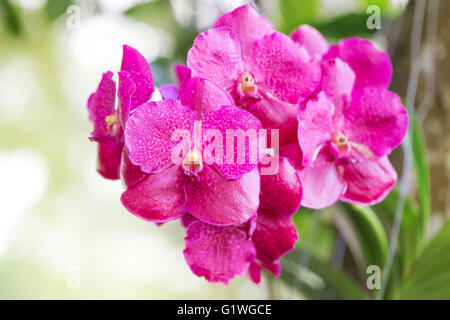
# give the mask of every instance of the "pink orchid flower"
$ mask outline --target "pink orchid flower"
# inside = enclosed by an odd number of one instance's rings
[[[187,65],[191,69],[193,77],[205,78],[217,84],[231,95],[238,106],[247,110],[260,119],[264,128],[280,129],[280,144],[284,145],[296,140],[298,104],[311,94],[316,88],[320,80],[320,67],[318,62],[310,57],[305,49],[295,44],[289,37],[276,31],[271,22],[267,19],[259,15],[253,7],[245,5],[219,17],[213,27],[197,36],[187,58]]]
[[[98,164],[97,171],[105,178],[114,180],[120,178],[120,170],[124,141],[123,133],[125,124],[130,112],[139,105],[151,98],[154,89],[153,84],[153,80],[150,68],[144,57],[135,49],[125,45],[123,48],[123,55],[121,69],[119,73],[118,104],[117,109],[115,104],[116,90],[116,84],[112,79],[113,73],[109,71],[104,73],[101,81],[95,93],[91,94],[88,100],[88,106],[89,118],[94,125],[94,129],[91,134],[90,140],[98,142]]]
[[[231,225],[243,223],[255,215],[259,204],[260,179],[257,164],[250,163],[250,150],[245,148],[244,163],[220,161],[205,161],[205,150],[209,148],[211,141],[201,133],[200,139],[194,138],[198,131],[197,124],[201,121],[202,130],[215,130],[225,137],[227,130],[242,129],[245,133],[248,129],[259,130],[261,126],[259,120],[247,112],[235,107],[230,96],[214,84],[204,79],[191,78],[180,93],[180,99],[145,103],[134,110],[127,123],[125,131],[125,141],[131,163],[138,167],[148,175],[141,181],[125,191],[121,199],[124,206],[132,213],[145,220],[161,223],[180,218],[187,212],[202,221],[216,225]],[[184,135],[176,136],[180,130],[189,134],[191,138],[184,140]],[[174,154],[178,157],[180,161],[174,161]]]
[[[408,114],[397,95],[384,89],[374,88],[353,89],[350,105],[341,108],[335,104],[330,96],[324,92],[309,101],[306,107],[299,112],[299,146],[292,145],[285,148],[281,151],[282,155],[289,157],[298,165],[300,176],[305,189],[302,205],[315,209],[323,208],[331,205],[340,199],[347,202],[371,205],[380,202],[392,189],[396,185],[397,175],[386,156],[403,141],[408,125]]]
[[[292,32],[291,37],[293,41],[299,44],[307,50],[310,55],[320,61],[332,60],[337,58],[348,65],[349,69],[353,70],[355,78],[354,88],[373,87],[388,89],[390,83],[392,74],[392,65],[389,57],[387,53],[376,48],[370,40],[354,37],[340,40],[338,44],[329,46],[327,40],[314,28],[306,25],[302,25]]]
[[[321,62],[322,78],[316,94],[311,97],[307,103],[300,108],[298,134],[299,146],[294,144],[285,147],[281,154],[291,158],[298,168],[305,190],[302,204],[313,209],[320,209],[331,205],[340,199],[347,202],[370,205],[381,202],[396,184],[397,176],[387,157],[402,141],[406,133],[408,125],[408,115],[399,98],[396,94],[387,90],[392,74],[392,67],[388,54],[375,48],[369,40],[352,38],[342,40],[336,45],[329,47],[321,34],[312,27],[300,26],[291,35],[292,39],[303,46]]]
[[[184,216],[182,220],[183,224],[187,229],[186,244],[184,255],[187,262],[194,274],[205,277],[210,282],[221,282],[226,284],[234,277],[248,272],[253,282],[260,283],[261,267],[279,277],[281,271],[279,261],[283,255],[293,249],[298,238],[296,229],[290,217],[297,211],[300,205],[302,194],[302,187],[297,173],[290,160],[283,158],[279,158],[279,169],[276,175],[261,175],[261,185],[260,204],[257,215],[245,224],[232,226],[217,226],[205,223],[189,215]]]

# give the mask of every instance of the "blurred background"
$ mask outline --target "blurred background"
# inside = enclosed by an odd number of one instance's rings
[[[253,1],[227,0],[0,0],[0,299],[153,299],[260,299],[361,299],[450,298],[450,226],[446,222],[450,216],[450,78],[449,54],[450,46],[450,0],[267,0]],[[119,71],[123,43],[137,48],[150,61],[156,85],[175,82],[172,70],[173,62],[183,62],[195,36],[209,27],[222,12],[231,10],[244,3],[256,5],[263,15],[271,19],[279,31],[290,33],[297,25],[306,23],[315,26],[333,43],[344,37],[359,36],[372,39],[376,45],[390,53],[395,68],[391,89],[402,96],[414,121],[405,144],[391,156],[400,178],[397,189],[381,204],[371,208],[338,204],[319,213],[302,209],[294,216],[300,236],[296,249],[283,262],[284,271],[280,280],[266,275],[258,287],[245,277],[234,279],[229,286],[212,285],[192,274],[183,258],[184,230],[177,221],[158,227],[126,212],[120,203],[121,183],[104,180],[96,171],[96,145],[87,140],[91,129],[86,108],[87,97],[95,90],[103,71]],[[380,13],[381,29],[372,28],[367,18]]]

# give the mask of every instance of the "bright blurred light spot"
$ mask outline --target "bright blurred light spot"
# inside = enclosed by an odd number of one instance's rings
[[[192,5],[193,3],[189,1],[181,0],[170,0],[175,18],[177,22],[180,26],[187,26],[195,16],[195,11]]]
[[[355,12],[358,10],[358,5],[357,1],[353,0],[320,0],[320,6],[321,10],[320,15],[323,17],[328,18],[348,13]]]
[[[38,9],[44,5],[45,1],[46,0],[13,0],[13,3],[25,9],[29,9],[33,10]]]
[[[1,197],[0,206],[0,257],[8,244],[11,230],[24,212],[36,203],[37,203],[44,193],[46,188],[48,177],[48,170],[45,160],[37,153],[25,150],[10,152],[0,151],[0,193]]]
[[[201,30],[211,27],[219,15],[224,12],[232,10],[241,5],[249,2],[250,1],[236,0],[210,1],[209,0],[196,0],[196,8],[197,12],[196,19],[196,24],[197,28]]]
[[[392,7],[396,9],[400,7],[401,8],[405,8],[409,1],[410,0],[391,0]]]
[[[79,64],[93,71],[100,70],[119,70],[122,53],[122,46],[126,44],[136,48],[147,60],[152,61],[160,54],[159,36],[156,31],[146,24],[134,21],[125,17],[118,15],[99,15],[83,19],[80,28],[64,34],[64,37],[69,36],[69,48],[70,52]]]
[[[25,110],[27,104],[31,98],[36,88],[36,84],[31,62],[25,58],[19,58],[17,57],[12,60],[5,63],[0,69],[0,124],[5,124],[9,126],[20,120]]]
[[[155,101],[153,102],[160,101],[162,100],[162,97],[158,89],[155,88],[154,94],[153,92],[151,99],[149,100],[151,101]]]
[[[111,14],[107,15],[103,14],[86,18],[79,29],[65,31],[57,35],[61,46],[57,49],[64,52],[66,47],[69,49],[67,62],[62,72],[62,81],[63,91],[66,96],[70,106],[76,109],[84,119],[87,119],[86,104],[88,97],[97,87],[103,72],[109,70],[114,72],[120,70],[123,44],[127,44],[137,49],[149,62],[153,60],[165,50],[161,34],[146,24],[134,21],[122,16]]]
[[[98,235],[98,239],[92,249],[92,255],[97,258],[94,262],[100,269],[108,272],[115,277],[121,277],[140,282],[155,283],[161,282],[179,291],[186,292],[193,292],[204,280],[191,276],[189,268],[182,268],[186,263],[181,252],[181,248],[175,246],[167,239],[167,235],[163,235],[164,230],[151,230],[145,234],[138,234],[123,231],[119,234],[115,232]]]

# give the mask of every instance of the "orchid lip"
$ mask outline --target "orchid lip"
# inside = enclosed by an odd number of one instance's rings
[[[340,155],[344,155],[349,153],[351,149],[351,144],[347,136],[345,136],[342,132],[338,132],[332,136],[331,144],[332,148],[331,149],[332,153],[335,157],[339,157]]]
[[[202,171],[203,169],[203,163],[201,154],[198,150],[192,149],[187,152],[185,157],[182,162],[182,167],[186,175],[196,175]]]
[[[238,83],[237,90],[240,96],[251,95],[255,95],[257,92],[257,86],[255,82],[255,79],[252,74],[251,74],[247,72],[243,72],[239,78]]]
[[[118,136],[121,128],[121,125],[120,125],[118,116],[115,112],[114,114],[106,116],[105,119],[105,121],[107,125],[107,129],[108,133],[112,136]]]

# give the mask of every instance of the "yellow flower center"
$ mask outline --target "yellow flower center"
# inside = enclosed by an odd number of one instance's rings
[[[332,142],[339,151],[340,153],[344,153],[344,154],[350,151],[350,143],[348,139],[344,134],[340,133],[333,135],[333,137]]]
[[[192,149],[192,150],[188,151],[182,163],[182,167],[186,174],[190,175],[194,175],[197,174],[202,171],[203,168],[202,157],[200,152],[196,150]]]
[[[107,124],[111,126],[116,124],[117,122],[118,124],[118,116],[115,114],[111,115],[109,115],[105,117],[105,120]]]
[[[250,73],[243,73],[240,78],[238,86],[238,89],[241,94],[255,94],[257,90],[257,87],[255,83],[255,79],[253,77]]]

